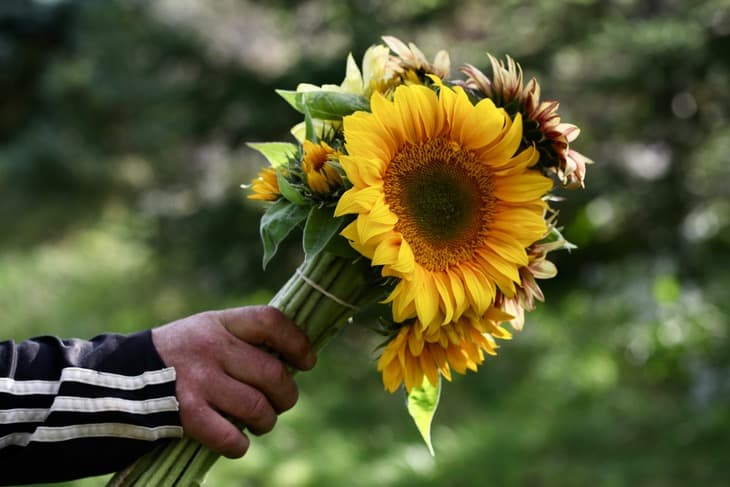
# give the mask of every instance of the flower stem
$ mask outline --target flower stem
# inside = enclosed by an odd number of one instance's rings
[[[382,295],[382,287],[378,285],[379,279],[365,259],[352,260],[321,252],[303,263],[269,303],[291,318],[306,334],[315,349],[320,350],[337,332],[357,309],[377,301]],[[150,452],[112,478],[106,487],[148,486],[165,487],[202,485],[207,474],[220,455],[208,449],[193,439],[183,438],[169,443]],[[239,428],[243,429],[244,425],[234,421]]]

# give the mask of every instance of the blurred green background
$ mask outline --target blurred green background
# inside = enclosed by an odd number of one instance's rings
[[[561,275],[543,286],[548,301],[527,317],[526,329],[474,374],[447,383],[433,432],[437,456],[431,459],[405,412],[402,396],[384,393],[374,363],[376,340],[360,320],[322,354],[317,370],[300,376],[301,400],[268,437],[256,438],[248,455],[239,461],[220,461],[209,477],[210,486],[641,486],[730,485],[730,298],[730,124],[730,3],[726,0],[576,0],[572,1],[384,0],[34,1],[0,1],[0,304],[3,338],[21,339],[40,334],[87,337],[108,330],[133,332],[206,309],[265,302],[292,272],[301,256],[295,241],[263,273],[257,226],[261,208],[246,201],[241,188],[265,162],[244,144],[248,141],[285,140],[298,117],[273,91],[303,82],[341,82],[348,50],[358,58],[385,33],[416,43],[429,57],[446,47],[455,66],[468,62],[487,69],[486,52],[517,57],[529,75],[539,77],[544,97],[562,100],[562,118],[584,128],[574,148],[593,158],[585,190],[558,192],[568,199],[558,204],[567,237],[580,249],[555,256]],[[65,485],[101,486],[104,477]]]

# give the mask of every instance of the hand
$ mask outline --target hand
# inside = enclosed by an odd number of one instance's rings
[[[249,438],[223,416],[225,414],[237,418],[253,433],[259,435],[270,431],[274,426],[278,414],[292,407],[298,398],[298,390],[286,365],[302,370],[310,370],[316,362],[315,354],[303,332],[279,311],[270,306],[251,306],[197,314],[152,330],[152,340],[164,363],[176,369],[176,389],[182,426],[186,435],[197,440],[212,450],[230,458],[237,458],[244,455],[249,445]]]

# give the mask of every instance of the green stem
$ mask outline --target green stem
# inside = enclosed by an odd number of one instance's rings
[[[279,309],[294,321],[303,330],[317,350],[321,349],[337,332],[357,309],[376,301],[381,295],[381,288],[376,284],[378,280],[368,262],[364,259],[353,261],[322,252],[303,263],[297,271],[272,299],[269,304]],[[162,487],[203,485],[206,475],[220,456],[189,437],[172,441],[140,458],[126,469],[116,474],[106,487],[151,486]],[[236,423],[242,430],[243,425]]]

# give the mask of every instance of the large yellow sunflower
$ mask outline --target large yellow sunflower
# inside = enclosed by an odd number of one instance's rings
[[[339,159],[353,186],[339,200],[335,215],[357,213],[357,219],[342,231],[353,247],[382,269],[383,276],[394,276],[400,279],[387,300],[392,301],[393,319],[398,323],[417,316],[423,327],[436,326],[456,320],[469,308],[478,316],[483,315],[494,301],[497,289],[507,296],[515,295],[515,283],[520,283],[519,268],[528,264],[526,248],[546,233],[544,194],[553,186],[551,180],[530,167],[538,161],[538,152],[532,147],[518,151],[523,134],[520,115],[514,119],[486,98],[474,106],[461,88],[440,87],[438,96],[432,89],[419,85],[397,87],[391,102],[376,92],[371,99],[371,112],[357,112],[343,119],[347,154]]]

